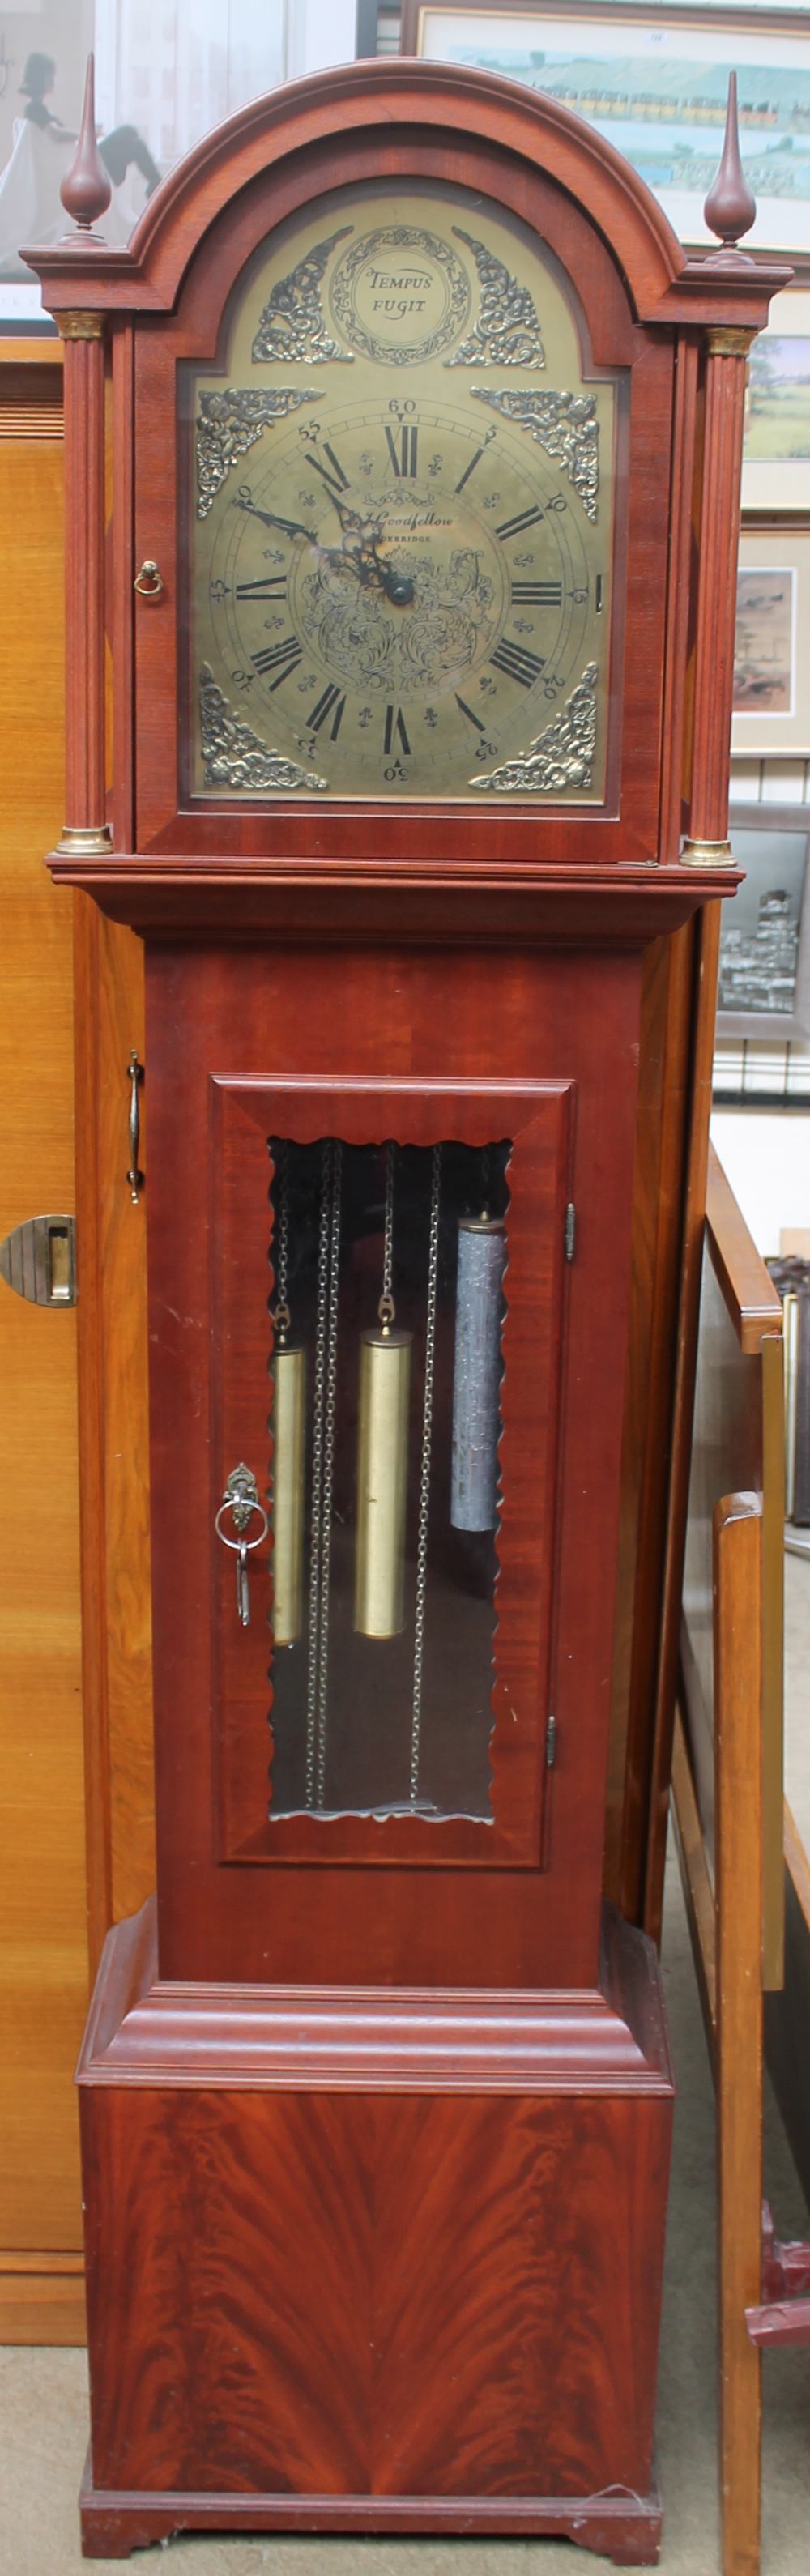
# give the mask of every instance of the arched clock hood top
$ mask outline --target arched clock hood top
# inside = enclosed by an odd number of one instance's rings
[[[46,302],[56,315],[81,299],[91,310],[172,311],[193,253],[235,193],[315,144],[340,146],[334,182],[353,176],[345,152],[348,137],[418,128],[448,154],[444,176],[452,177],[455,135],[541,172],[578,204],[612,251],[637,321],[672,323],[732,319],[756,328],[765,319],[770,270],[746,260],[716,268],[714,254],[688,258],[654,196],[625,158],[577,114],[540,92],[474,68],[405,59],[354,63],[309,76],[250,103],[199,142],[156,190],[125,248],[112,250],[87,230],[45,251],[24,254],[42,280]]]

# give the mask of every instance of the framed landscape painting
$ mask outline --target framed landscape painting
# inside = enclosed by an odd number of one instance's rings
[[[744,510],[810,512],[810,290],[786,290],[775,300],[768,328],[758,335],[751,348],[745,425],[742,500]]]
[[[746,1037],[768,1042],[806,1037],[810,1032],[810,807],[758,805],[731,806],[730,834],[735,864],[745,870],[745,881],[721,909],[717,1041]]]
[[[401,43],[403,52],[487,68],[542,90],[585,117],[628,158],[656,195],[681,241],[698,245],[710,241],[701,212],[722,151],[729,72],[738,73],[740,141],[746,176],[757,200],[757,220],[749,239],[754,247],[810,255],[810,16],[805,9],[639,6],[632,0],[598,0],[565,11],[522,0],[508,9],[489,5],[433,6],[431,0],[404,0]]]
[[[797,526],[747,521],[743,525],[739,552],[732,736],[731,747],[733,757],[810,757],[810,522]]]

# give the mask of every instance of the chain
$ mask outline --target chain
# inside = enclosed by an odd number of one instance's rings
[[[331,1206],[329,1236],[329,1311],[326,1368],[325,1431],[323,1474],[320,1597],[319,1662],[317,1691],[317,1801],[319,1808],[324,1803],[327,1738],[327,1705],[330,1571],[336,1402],[342,1159],[342,1144],[334,1139],[331,1149]]]
[[[289,1148],[287,1140],[280,1141],[277,1167],[279,1178],[279,1206],[278,1247],[276,1269],[277,1308],[279,1313],[287,1314],[288,1256],[289,1230]]]
[[[309,1809],[314,1805],[317,1730],[322,1516],[324,1408],[326,1364],[326,1329],[330,1239],[330,1191],[331,1145],[327,1139],[321,1145],[316,1341],[314,1390],[310,1565],[309,1581],[306,1756],[306,1802]]]
[[[441,1144],[435,1144],[432,1155],[431,1199],[422,1448],[419,1501],[415,1614],[410,1777],[410,1798],[413,1805],[418,1798],[423,1662],[426,1597],[433,1393],[438,1264],[441,1160]]]
[[[396,1146],[391,1139],[386,1146],[386,1167],[383,1270],[383,1297],[392,1308],[391,1319],[393,1321],[392,1290],[393,1246],[393,1212],[395,1160]]]

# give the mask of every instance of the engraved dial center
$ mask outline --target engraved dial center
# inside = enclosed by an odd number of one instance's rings
[[[358,690],[391,688],[401,695],[448,690],[463,680],[494,647],[508,608],[507,580],[495,539],[472,511],[441,486],[409,481],[393,495],[376,485],[359,497],[350,481],[340,500],[342,542],[335,548],[327,513],[318,515],[316,547],[301,541],[296,547],[289,580],[290,613],[297,633],[326,671]]]

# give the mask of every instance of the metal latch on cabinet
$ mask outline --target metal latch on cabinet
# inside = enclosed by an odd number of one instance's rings
[[[11,1231],[0,1244],[0,1277],[20,1296],[38,1305],[53,1308],[73,1307],[76,1301],[75,1268],[75,1220],[73,1216],[47,1214],[24,1221]]]

